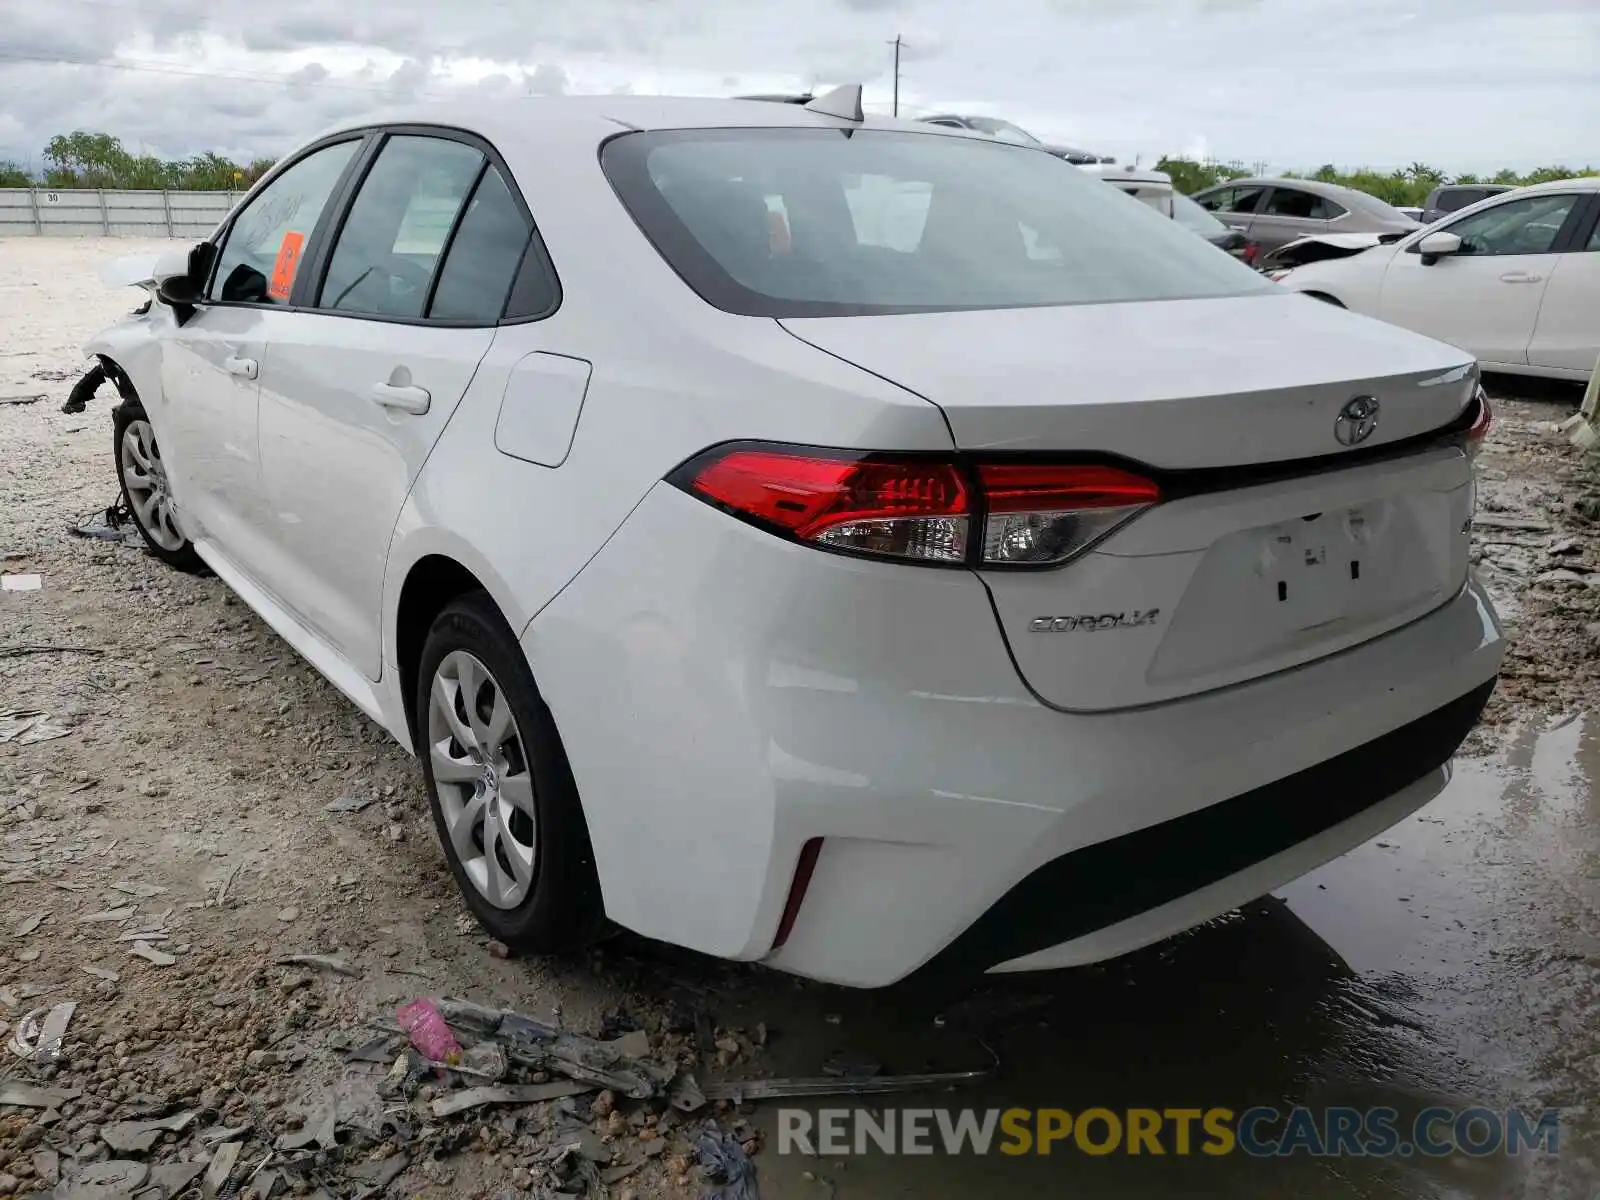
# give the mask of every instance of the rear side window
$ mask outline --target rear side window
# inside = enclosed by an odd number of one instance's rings
[[[1436,207],[1446,213],[1458,211],[1487,197],[1488,193],[1472,189],[1454,189],[1441,192],[1437,200]]]
[[[435,137],[390,136],[362,184],[337,238],[317,303],[319,307],[350,313],[419,319],[423,314],[438,261],[466,198],[472,190],[486,159],[478,150],[460,142]]]
[[[482,176],[456,231],[440,274],[428,315],[433,318],[494,323],[500,316],[532,231],[498,170],[490,166]]]
[[[230,226],[222,245],[207,297],[217,302],[287,304],[303,250],[317,224],[329,198],[361,142],[358,138],[318,149],[290,166],[248,202]]]
[[[1346,209],[1316,194],[1287,188],[1279,187],[1274,189],[1263,211],[1267,214],[1304,219],[1327,220],[1343,215]]]
[[[939,311],[1237,295],[1271,290],[1273,285],[1142,205],[1130,204],[1110,186],[1051,155],[1003,143],[885,130],[727,129],[630,133],[607,142],[601,164],[622,201],[664,258],[703,298],[727,311],[773,317]]]

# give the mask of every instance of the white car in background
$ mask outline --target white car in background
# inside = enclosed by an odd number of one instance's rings
[[[701,951],[852,985],[884,985],[934,961],[965,971],[1040,969],[1106,959],[1216,916],[1367,840],[1434,797],[1494,684],[1503,651],[1498,620],[1468,568],[1474,453],[1490,419],[1471,357],[1442,344],[1298,298],[1056,157],[926,124],[862,117],[856,88],[801,105],[607,96],[430,108],[341,124],[283,159],[204,245],[146,275],[159,300],[89,343],[123,395],[114,420],[118,476],[152,552],[179,567],[205,563],[395,740],[417,753],[444,852],[467,903],[493,936],[533,952],[584,945],[608,921]]]
[[[1286,287],[1456,345],[1474,355],[1485,369],[1582,381],[1588,379],[1600,354],[1600,176],[1541,184],[1495,195],[1398,241],[1268,274]]]

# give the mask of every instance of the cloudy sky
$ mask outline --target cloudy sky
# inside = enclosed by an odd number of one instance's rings
[[[551,94],[624,92],[720,95],[862,80],[870,109],[889,111],[892,39],[903,34],[902,115],[946,109],[1004,116],[1043,136],[1150,163],[1163,153],[1200,154],[1281,168],[1313,168],[1322,162],[1394,168],[1420,159],[1450,171],[1600,162],[1600,0],[989,0],[538,0],[0,0],[0,157],[36,164],[49,135],[78,128],[115,133],[131,148],[172,157],[210,149],[242,158],[280,153],[333,119],[396,101],[480,92],[517,105]]]

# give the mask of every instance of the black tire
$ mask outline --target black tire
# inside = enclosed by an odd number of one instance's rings
[[[464,900],[486,931],[509,947],[524,953],[562,953],[581,949],[597,941],[604,926],[603,904],[587,827],[573,776],[552,718],[511,629],[486,592],[477,591],[458,598],[444,608],[431,626],[419,663],[414,713],[416,747],[440,844]],[[430,739],[430,704],[435,678],[447,658],[462,651],[479,661],[508,704],[531,784],[535,816],[532,885],[515,908],[493,905],[474,881],[453,846],[435,772]]]
[[[126,400],[113,410],[113,462],[118,481],[121,498],[149,552],[167,565],[186,573],[199,574],[207,569],[187,537],[175,529],[180,539],[178,543],[163,545],[140,516],[129,493],[128,479],[124,469],[123,446],[125,433],[137,422],[149,423],[148,416],[138,400]]]

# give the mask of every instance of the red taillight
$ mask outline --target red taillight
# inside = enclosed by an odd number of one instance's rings
[[[737,449],[713,460],[692,476],[691,490],[732,510],[776,525],[798,538],[846,550],[940,562],[962,562],[966,556],[970,499],[964,477],[953,464],[909,459],[869,458],[771,450]]]
[[[1259,244],[1252,241],[1247,241],[1242,250],[1242,260],[1245,264],[1254,266],[1260,254],[1260,248]]]
[[[814,872],[822,846],[822,838],[811,838],[804,843],[798,857],[796,868],[772,947],[773,951],[781,948],[786,942],[796,921]]]
[[[735,513],[773,527],[797,539],[839,550],[949,565],[1049,565],[1064,562],[1161,498],[1154,482],[1118,467],[1017,462],[979,464],[973,479],[965,465],[932,459],[744,446],[715,451],[685,466],[672,479],[680,486]],[[982,548],[975,563],[970,542],[971,520],[984,514]]]

